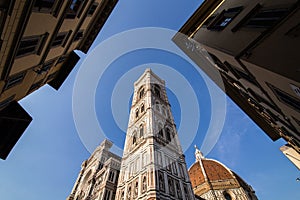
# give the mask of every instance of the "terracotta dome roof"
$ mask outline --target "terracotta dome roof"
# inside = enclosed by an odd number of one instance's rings
[[[199,161],[195,162],[190,168],[188,172],[189,172],[190,179],[193,187],[197,186],[207,181],[216,181],[221,180],[234,179],[234,174],[233,176],[232,172],[219,162],[215,160],[203,158]]]

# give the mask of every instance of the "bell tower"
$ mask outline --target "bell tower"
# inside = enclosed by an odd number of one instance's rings
[[[148,68],[134,84],[134,92],[127,130],[125,143],[117,189],[116,200],[135,199],[175,199],[194,200],[194,195],[187,171],[185,160],[180,144],[174,121],[165,88],[165,81],[162,80]]]

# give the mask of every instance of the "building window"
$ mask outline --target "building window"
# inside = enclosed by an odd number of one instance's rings
[[[104,163],[100,162],[99,161],[98,170],[101,170],[103,168],[103,164]]]
[[[135,118],[138,118],[139,114],[139,110],[137,109],[136,108],[135,114]]]
[[[171,177],[168,177],[168,181],[169,193],[170,195],[174,196],[175,192],[174,194],[174,185],[173,181]]]
[[[215,19],[207,28],[207,29],[215,31],[220,31],[224,29],[242,10],[244,8],[241,6],[239,7],[231,8],[227,10],[222,11]]]
[[[13,95],[0,102],[0,109],[4,108],[10,104],[12,102],[15,97],[15,95]]]
[[[232,200],[232,198],[230,194],[225,191],[223,194],[226,200]]]
[[[110,171],[108,180],[111,182],[114,182],[115,172],[114,171]]]
[[[26,72],[22,72],[24,73],[20,73],[12,76],[8,79],[4,88],[4,90],[6,90],[15,86],[21,83],[23,80],[25,76]]]
[[[134,193],[134,197],[137,197],[138,195],[138,181],[136,181],[135,184]]]
[[[277,97],[279,101],[280,101],[293,109],[296,109],[299,113],[300,109],[300,100],[292,96],[276,87],[268,83],[267,84],[272,90]]]
[[[140,131],[140,137],[143,137],[144,133],[144,125],[140,125],[139,129]]]
[[[34,8],[33,11],[46,12],[50,12],[52,8],[53,7],[56,0],[36,0],[34,4]]]
[[[61,33],[58,33],[54,40],[53,41],[51,45],[51,47],[64,46],[66,44],[69,34],[69,32],[65,32]]]
[[[22,38],[19,45],[18,49],[16,53],[16,58],[18,58],[26,55],[35,54],[40,54],[41,48],[42,50],[42,45],[46,39],[46,36],[47,38],[48,34],[43,34],[45,35],[41,35],[26,37]]]
[[[131,186],[128,187],[127,195],[127,199],[131,199]]]
[[[139,99],[140,99],[145,95],[145,91],[143,87],[142,89],[139,90]]]
[[[75,36],[73,41],[77,41],[81,39],[83,36],[83,30],[81,30],[77,32]]]
[[[145,192],[147,189],[147,181],[146,176],[143,177],[142,186],[142,192]]]
[[[165,191],[165,185],[164,180],[163,173],[159,172],[159,178],[158,176],[159,180],[159,188],[161,191]]]
[[[158,126],[158,135],[163,138],[164,137],[163,132],[163,127],[161,123],[159,123]]]
[[[160,98],[161,97],[160,94],[160,87],[156,84],[155,83],[154,90],[154,94],[158,97]]]
[[[169,128],[166,128],[165,130],[166,136],[166,138],[170,143],[171,139],[171,133]]]
[[[110,200],[111,191],[109,190],[105,190],[104,195],[104,200]]]
[[[178,181],[176,181],[175,185],[176,189],[176,193],[178,198],[181,199],[182,199],[182,195],[180,185]]]
[[[132,141],[133,146],[136,142],[136,132],[133,132]]]
[[[141,113],[145,112],[144,111],[144,104],[142,104],[141,109]]]
[[[186,185],[182,186],[184,187],[184,191],[185,199],[189,199],[189,193]]]
[[[244,20],[243,26],[249,28],[262,28],[266,29],[271,27],[278,23],[278,22],[288,14],[289,10],[289,8],[275,8],[269,9],[271,8],[262,9],[258,9],[262,7],[259,4],[254,11],[257,11],[255,12],[254,12]]]
[[[93,15],[96,10],[98,6],[98,3],[93,3],[89,9],[88,12],[88,16],[89,16]]]
[[[67,13],[66,18],[74,19],[75,17],[80,15],[83,6],[84,0],[73,0],[69,8]]]

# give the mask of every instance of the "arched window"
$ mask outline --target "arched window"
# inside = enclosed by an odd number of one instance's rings
[[[159,173],[159,188],[161,191],[165,191],[165,188],[163,174],[161,173]]]
[[[134,145],[136,142],[136,132],[134,130],[132,137],[132,144]]]
[[[145,109],[144,106],[144,104],[142,104],[141,107],[141,113],[143,113]]]
[[[137,180],[135,184],[134,195],[135,197],[138,196],[138,182]]]
[[[137,108],[135,112],[135,117],[138,118],[139,114],[139,110]]]
[[[142,186],[142,192],[145,192],[147,189],[147,183],[146,176],[143,177]]]
[[[127,199],[131,199],[131,186],[128,187],[127,195]]]
[[[171,133],[169,128],[167,128],[165,129],[166,139],[169,141],[171,141]]]
[[[179,199],[183,198],[182,197],[182,195],[180,185],[178,181],[177,180],[175,184],[176,188],[176,192]]]
[[[140,132],[140,137],[143,137],[144,133],[144,125],[142,123],[139,128]]]
[[[230,194],[225,191],[223,194],[226,200],[232,200],[232,198]]]
[[[145,91],[144,88],[141,88],[139,91],[139,99],[140,99],[145,95]]]
[[[158,84],[155,84],[154,87],[154,94],[158,97],[160,98],[160,88]]]
[[[160,137],[164,137],[163,134],[163,127],[161,123],[159,123],[158,126],[158,134]]]
[[[168,179],[169,193],[172,195],[174,195],[174,186],[172,178],[168,177]]]

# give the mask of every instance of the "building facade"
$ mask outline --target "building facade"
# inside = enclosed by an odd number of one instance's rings
[[[215,160],[206,158],[203,155],[197,148],[195,154],[196,158],[196,162],[189,168],[189,174],[195,195],[200,199],[211,200],[232,200],[236,199],[243,200],[257,200],[255,193],[251,186],[249,185],[236,174],[221,163]]]
[[[177,199],[183,199],[187,200],[194,199],[194,197],[186,166],[184,155],[181,148],[166,92],[165,87],[165,82],[162,80],[148,68],[141,77],[134,83],[134,92],[125,143],[116,197],[117,200],[128,199],[158,199],[162,200]]]
[[[31,116],[18,104],[18,101],[44,85],[47,84],[58,90],[78,61],[80,57],[73,51],[76,50],[86,53],[118,1],[116,0],[35,0],[31,1],[27,0],[4,0],[0,2],[0,127],[1,131],[0,146],[0,158],[5,159],[26,128],[32,120]]]
[[[108,200],[115,199],[116,192],[121,161],[121,158],[109,151],[113,143],[105,139],[96,149],[90,157],[90,158],[82,163],[81,170],[75,183],[71,193],[66,200]]]
[[[220,0],[205,0],[174,37],[173,41],[218,85],[223,89],[226,93],[273,141],[282,138],[297,152],[296,159],[300,161],[300,72],[299,67],[300,59],[298,52],[300,41],[300,28],[299,21],[300,13],[298,0],[232,0],[228,1]],[[221,80],[217,80],[219,75]]]

